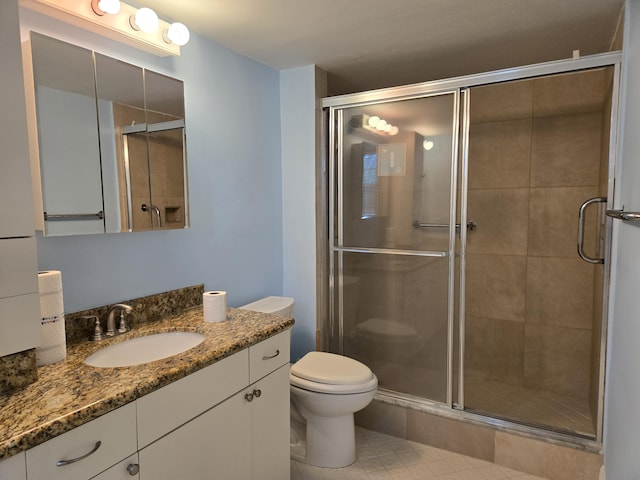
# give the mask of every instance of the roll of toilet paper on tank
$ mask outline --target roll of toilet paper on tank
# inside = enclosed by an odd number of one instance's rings
[[[226,300],[227,293],[224,291],[208,291],[203,293],[203,302],[204,318],[205,322],[218,322],[226,320],[227,309]]]
[[[40,366],[55,363],[66,358],[66,348],[65,325],[61,271],[44,271],[38,273],[38,279],[40,300],[41,322],[42,341],[40,346],[36,348],[35,352],[36,356],[36,364]]]

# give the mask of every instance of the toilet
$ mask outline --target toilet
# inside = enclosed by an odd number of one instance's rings
[[[290,367],[291,431],[291,458],[315,466],[334,468],[346,467],[356,461],[354,413],[364,408],[372,401],[377,389],[378,379],[367,366],[351,358],[324,352],[309,352]],[[238,308],[248,310],[287,316],[293,316],[294,299],[288,297],[269,296]]]
[[[308,464],[321,467],[336,468],[350,466],[356,459],[354,413],[364,408],[373,400],[378,384],[377,378],[367,366],[351,358],[326,352],[309,352],[290,368],[290,382],[292,417],[292,458]]]
[[[266,313],[291,317],[293,315],[294,299],[289,297],[273,296],[268,296],[238,308],[257,312]]]

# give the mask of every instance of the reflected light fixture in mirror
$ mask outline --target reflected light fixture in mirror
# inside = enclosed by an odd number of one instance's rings
[[[399,132],[399,128],[386,120],[376,115],[371,116],[363,115],[363,127],[370,131],[381,134],[386,134],[390,136],[396,136]]]

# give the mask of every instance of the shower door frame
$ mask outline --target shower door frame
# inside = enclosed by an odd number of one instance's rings
[[[453,95],[452,122],[452,155],[449,206],[449,238],[447,251],[405,250],[394,248],[352,248],[343,246],[343,199],[342,182],[336,182],[337,176],[344,178],[343,171],[344,163],[342,150],[330,149],[329,174],[329,210],[329,255],[329,316],[333,335],[333,312],[335,312],[335,285],[331,283],[335,277],[336,253],[361,253],[384,254],[423,257],[448,258],[447,305],[447,363],[445,404],[452,408],[454,402],[452,395],[453,364],[452,355],[453,347],[455,287],[455,243],[457,198],[457,179],[460,162],[457,161],[460,153],[460,103],[461,93],[460,88],[451,88],[423,94],[416,94],[386,100],[390,102],[404,101],[449,95]],[[329,109],[329,124],[336,127],[329,129],[331,145],[343,145],[342,137],[344,129],[343,109],[361,106],[374,103],[379,104],[385,101],[373,101],[357,102],[338,109]],[[338,305],[340,325],[338,342],[331,341],[332,350],[344,354],[343,327],[343,285],[341,273],[338,287],[340,291]],[[338,255],[338,272],[343,272],[343,255]],[[337,246],[332,242],[337,237]]]
[[[342,352],[344,332],[340,323],[337,340],[334,314],[336,310],[334,289],[342,286],[342,271],[338,271],[339,284],[334,286],[336,246],[332,243],[335,237],[337,202],[341,201],[341,192],[336,184],[336,166],[342,153],[337,149],[342,135],[341,124],[335,122],[343,109],[370,104],[406,100],[448,93],[457,92],[458,104],[454,143],[459,147],[452,168],[452,195],[460,184],[460,224],[465,225],[467,221],[467,190],[469,111],[468,88],[605,67],[613,67],[612,99],[608,159],[607,210],[613,207],[618,134],[619,92],[622,52],[616,51],[577,58],[550,62],[404,86],[324,98],[321,105],[328,113],[328,156],[325,160],[328,164],[329,187],[327,192],[329,209],[327,213],[328,233],[325,263],[328,267],[328,318],[330,350]],[[466,230],[461,228],[459,301],[458,310],[459,331],[458,382],[456,400],[453,389],[454,322],[453,307],[448,313],[448,357],[447,402],[443,403],[380,389],[378,397],[391,399],[399,405],[451,418],[464,419],[476,423],[578,446],[597,452],[602,446],[606,350],[610,289],[612,219],[607,217],[605,222],[604,269],[598,386],[598,402],[595,439],[578,436],[477,414],[464,410],[464,360],[465,334],[464,311]],[[456,198],[452,198],[451,208],[452,226],[456,221]],[[455,291],[451,288],[449,292],[450,307]],[[450,252],[454,252],[451,244],[456,235],[450,235]],[[342,295],[340,295],[338,309],[342,313]],[[462,183],[458,184],[456,173],[461,175]],[[454,280],[450,272],[449,286]],[[451,255],[450,262],[455,262],[455,255]]]

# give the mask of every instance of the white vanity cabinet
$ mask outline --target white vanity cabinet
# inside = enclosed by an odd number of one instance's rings
[[[0,1],[0,41],[3,46],[3,65],[0,71],[0,105],[0,121],[2,125],[0,132],[0,202],[2,206],[0,210],[0,357],[36,347],[40,344],[40,312],[37,281],[36,254],[33,220],[33,206],[29,160],[29,146],[26,131],[26,115],[17,0]],[[10,275],[14,273],[19,276],[14,284]]]
[[[227,479],[242,480],[251,478],[251,465],[249,459],[251,448],[251,420],[248,414],[248,403],[243,399],[244,393],[240,392],[177,429],[140,451],[140,480],[173,480],[177,479],[206,480]]]
[[[244,385],[223,401],[212,396],[211,408],[140,450],[140,480],[172,480],[179,478],[194,480],[232,479],[237,480],[287,480],[290,474],[289,451],[289,353],[290,331],[285,331],[200,371],[204,373],[227,362],[235,367],[245,361],[246,368],[243,375]],[[194,396],[200,398],[202,385],[187,387],[179,384],[191,376],[168,386],[180,392],[180,397],[167,402],[163,397],[165,388],[139,399],[138,413],[147,427],[139,423],[139,436],[144,439],[151,424],[166,422],[161,413],[182,408],[181,403],[191,404]],[[235,378],[221,378],[215,387],[218,392],[231,390],[237,386]],[[251,371],[262,378],[251,384]],[[150,415],[142,413],[147,409],[156,413]]]
[[[91,480],[134,480],[139,479],[139,465],[138,454],[136,453],[115,465],[104,472],[90,479]]]
[[[260,396],[256,398],[250,403],[251,429],[251,453],[252,479],[257,480],[267,479],[265,480],[288,479],[290,475],[290,412],[289,365],[288,363],[254,384],[248,389],[252,392],[261,391]]]
[[[126,458],[136,453],[137,448],[136,433],[136,403],[130,403],[33,448],[26,451],[27,480],[86,480],[93,477]]]
[[[177,480],[288,480],[290,473],[289,448],[289,360],[290,329],[232,355],[100,417],[0,463],[0,480]]]
[[[21,453],[0,461],[0,480],[26,480],[26,475],[25,452],[21,452]]]

